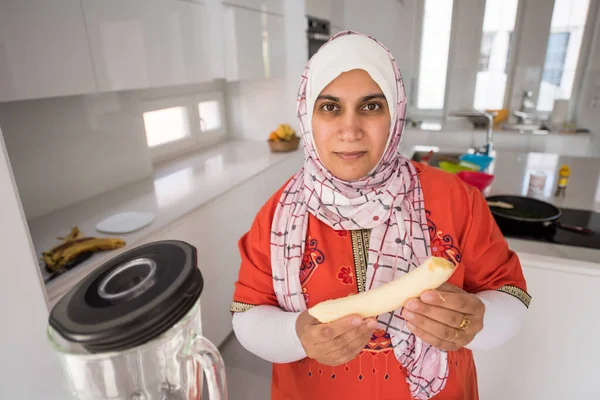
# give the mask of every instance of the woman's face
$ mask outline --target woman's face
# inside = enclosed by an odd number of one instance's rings
[[[385,150],[390,129],[390,115],[387,102],[379,86],[365,70],[355,69],[341,74],[322,90],[316,101],[312,118],[312,126],[314,139],[317,151],[321,161],[328,170],[339,179],[350,181],[359,179],[365,176],[377,165]]]

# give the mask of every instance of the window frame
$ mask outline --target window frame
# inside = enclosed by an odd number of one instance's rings
[[[406,94],[409,96],[409,113],[412,118],[441,118],[445,115],[448,101],[449,77],[452,60],[453,41],[455,40],[455,25],[457,0],[453,0],[452,14],[450,24],[449,49],[444,92],[444,106],[440,109],[427,109],[418,107],[419,82],[421,61],[422,44],[425,10],[425,1],[417,1],[416,14],[419,22],[416,26],[415,33],[416,40],[415,40],[413,68],[414,73],[411,82],[410,93]]]
[[[165,98],[147,99],[142,102],[142,124],[144,124],[144,139],[148,149],[152,163],[154,164],[174,158],[200,149],[209,147],[225,139],[227,135],[225,101],[225,97],[223,91],[212,91],[214,92],[199,93]],[[187,115],[188,127],[189,135],[183,138],[174,140],[163,144],[152,147],[147,145],[145,130],[145,125],[143,118],[143,113],[174,107],[183,107]],[[207,131],[201,131],[199,107],[199,102],[210,101],[215,100],[219,102],[221,114],[221,128]]]
[[[450,85],[449,75],[452,67],[453,48],[458,40],[455,27],[456,21],[458,17],[456,0],[454,0],[450,38],[450,50],[448,63],[444,106],[443,110],[435,109],[418,109],[418,91],[422,45],[422,38],[425,12],[424,1],[417,2],[416,15],[418,22],[414,30],[415,37],[413,50],[412,75],[409,81],[405,82],[408,101],[408,116],[415,119],[442,119],[447,113]],[[590,59],[590,50],[593,42],[600,6],[600,2],[590,1],[577,65],[571,94],[570,113],[576,119],[582,101],[581,96],[583,92],[583,81]],[[503,108],[515,109],[510,107],[515,89],[519,87],[520,82],[514,82],[519,66],[516,57],[522,45],[522,34],[526,0],[519,0],[514,28],[510,38],[511,43],[506,68],[507,78],[503,104]],[[539,93],[534,93],[536,105],[535,114],[540,118],[547,118],[551,112],[537,111],[537,105]],[[545,57],[539,66],[540,70],[540,85],[542,80],[541,74],[544,68]],[[478,70],[479,58],[475,60],[474,70]],[[551,33],[549,29],[545,36],[546,44]],[[482,32],[477,33],[482,36]]]

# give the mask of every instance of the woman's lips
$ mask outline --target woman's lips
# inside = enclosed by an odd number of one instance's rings
[[[359,151],[355,152],[335,152],[336,155],[340,158],[346,161],[352,161],[356,160],[360,158],[366,154],[366,151]]]

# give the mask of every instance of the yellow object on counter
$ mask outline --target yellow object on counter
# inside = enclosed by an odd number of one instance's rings
[[[566,165],[562,165],[560,169],[559,170],[559,177],[555,194],[555,196],[564,196],[568,182],[568,180],[571,174],[571,172],[570,168]]]
[[[494,122],[494,128],[497,128],[508,119],[509,115],[509,110],[505,108],[503,109],[498,109],[494,110],[494,109],[485,110],[486,112],[495,113],[496,113],[496,115],[493,120]]]

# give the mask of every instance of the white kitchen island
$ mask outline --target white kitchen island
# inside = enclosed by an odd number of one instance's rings
[[[491,351],[476,352],[475,357],[478,371],[480,395],[482,400],[541,400],[600,399],[600,386],[595,382],[600,371],[598,361],[600,357],[600,321],[598,315],[600,308],[600,250],[508,238],[509,245],[519,255],[532,299],[526,323],[518,336],[502,347]],[[560,207],[588,210],[600,212],[600,158],[566,157],[555,154],[539,153],[498,152],[491,168],[496,177],[485,195],[502,194],[525,195],[527,191],[529,172],[533,170],[542,171],[548,175],[544,199]],[[558,170],[563,164],[569,165],[572,171],[565,198],[553,198]],[[453,149],[440,149],[449,152]]]

